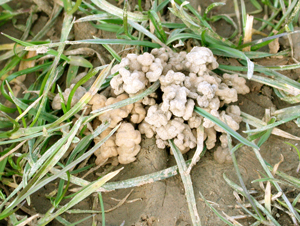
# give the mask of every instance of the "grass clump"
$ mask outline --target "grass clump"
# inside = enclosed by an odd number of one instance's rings
[[[217,124],[227,132],[230,145],[232,136],[240,142],[235,146],[230,148],[233,162],[241,185],[237,185],[224,175],[225,181],[237,192],[249,200],[251,211],[239,202],[240,207],[257,222],[253,225],[280,225],[272,214],[272,208],[282,208],[291,218],[296,226],[300,221],[299,210],[295,207],[300,195],[290,202],[280,186],[283,181],[294,187],[299,188],[299,179],[287,175],[277,169],[279,165],[272,167],[261,156],[259,148],[269,137],[271,133],[292,139],[300,139],[281,130],[277,126],[299,118],[300,87],[298,82],[287,77],[279,72],[281,70],[296,69],[300,67],[298,61],[291,65],[266,67],[255,63],[256,59],[292,54],[291,50],[272,53],[258,51],[280,37],[296,34],[295,28],[298,24],[300,1],[294,0],[289,4],[284,1],[265,1],[260,4],[255,0],[251,1],[256,10],[248,13],[243,0],[240,7],[235,0],[235,15],[209,15],[215,7],[221,7],[224,3],[212,3],[201,14],[186,1],[174,0],[154,1],[149,11],[143,10],[141,1],[138,1],[137,11],[132,12],[128,1],[124,1],[123,9],[102,0],[92,0],[91,5],[83,0],[72,1],[66,0],[53,8],[52,16],[43,28],[36,34],[31,34],[32,24],[32,16],[36,13],[35,9],[29,12],[25,10],[14,11],[8,6],[9,0],[1,0],[0,6],[3,10],[0,15],[0,26],[20,15],[25,13],[29,14],[22,37],[18,39],[6,34],[2,34],[14,41],[15,45],[3,44],[0,49],[6,51],[0,58],[5,63],[0,72],[1,85],[0,89],[3,102],[0,105],[0,144],[3,148],[0,154],[0,176],[2,187],[8,187],[13,191],[9,194],[5,194],[4,190],[0,188],[0,219],[6,219],[13,225],[36,220],[38,225],[45,225],[54,219],[66,225],[72,225],[60,215],[93,193],[98,191],[98,198],[102,204],[101,191],[132,187],[164,179],[175,175],[179,172],[183,181],[192,221],[194,225],[201,225],[201,220],[198,214],[190,174],[189,161],[185,162],[181,154],[173,142],[169,141],[178,166],[171,167],[159,172],[119,182],[109,182],[121,169],[112,172],[93,182],[78,177],[76,173],[87,171],[93,164],[79,167],[80,163],[85,161],[117,130],[117,126],[104,140],[92,146],[92,139],[104,131],[110,123],[106,121],[92,133],[86,136],[77,136],[97,116],[107,111],[131,104],[154,92],[159,86],[159,82],[155,83],[143,93],[93,112],[89,115],[84,114],[86,104],[98,91],[108,86],[112,76],[109,72],[113,63],[96,67],[80,54],[73,56],[66,54],[66,48],[70,46],[75,47],[79,44],[102,44],[116,62],[120,62],[121,58],[111,45],[122,45],[125,52],[128,47],[134,47],[136,53],[146,52],[154,48],[164,47],[172,51],[178,51],[178,47],[184,48],[187,42],[208,47],[216,56],[236,59],[240,66],[221,65],[217,72],[238,73],[239,76],[270,86],[279,98],[295,105],[269,113],[266,123],[242,112],[243,121],[257,129],[246,128],[246,139],[222,122],[199,107],[195,107],[194,111]],[[250,146],[264,170],[263,177],[256,182],[266,182],[264,206],[249,193],[239,170],[235,154],[244,145]],[[17,219],[17,211],[26,202],[30,205],[32,196],[37,190],[59,178],[59,186],[54,197],[50,199],[52,206],[45,215],[38,214],[28,218]],[[97,29],[116,33],[116,39],[104,39],[98,38],[70,41],[69,37],[74,23],[90,22]],[[50,104],[55,92],[61,93],[59,84],[63,83],[69,87],[73,78],[84,68],[88,74],[82,78],[73,89],[65,105],[62,99],[62,112],[53,111]],[[56,42],[42,39],[57,20],[64,11],[60,40]],[[226,39],[212,29],[211,23],[222,19],[234,27],[234,32]],[[72,96],[78,88],[96,74],[97,78],[88,91],[75,105],[71,107]],[[13,85],[22,87],[22,76],[35,72],[38,78],[26,90],[23,96],[11,89]],[[211,207],[227,225],[239,224],[233,217],[223,216],[205,200],[206,204]],[[73,143],[78,144],[64,163],[61,159]],[[69,195],[68,191],[71,183],[82,187],[76,194]],[[177,19],[173,22],[167,22],[162,19],[164,13],[172,13]],[[266,37],[252,41],[252,32],[264,32]],[[252,20],[261,22],[261,26],[255,29],[248,23],[252,14]],[[263,19],[253,16],[264,10],[267,15]],[[33,62],[33,65],[16,70],[24,62]],[[279,195],[272,199],[271,186],[276,189]],[[66,197],[71,199],[64,205],[59,206]],[[274,21],[279,14],[283,14],[279,21]],[[72,121],[74,115],[78,115],[76,122]],[[76,14],[85,15],[77,19]],[[103,225],[106,220],[103,212]],[[282,179],[275,179],[276,174]],[[192,165],[197,161],[193,160]]]

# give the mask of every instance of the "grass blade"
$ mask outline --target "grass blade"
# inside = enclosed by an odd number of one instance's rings
[[[197,208],[195,199],[194,192],[190,175],[191,174],[187,174],[187,166],[185,162],[181,152],[180,151],[176,146],[173,141],[174,140],[169,140],[169,144],[170,146],[176,161],[182,181],[184,185],[186,198],[187,199],[190,215],[194,226],[201,226],[201,223]]]
[[[204,201],[207,206],[217,215],[219,219],[220,219],[225,223],[228,225],[233,226],[235,225],[233,224],[221,215],[212,205],[208,202],[200,191],[199,192],[199,193],[201,197]]]
[[[241,136],[241,135],[232,129],[226,124],[219,119],[207,112],[199,107],[195,107],[193,111],[200,115],[206,118],[207,118],[212,121],[223,129],[229,134],[233,137],[240,141],[242,143],[248,146],[259,149],[258,146]]]
[[[123,10],[111,4],[104,0],[92,0],[93,3],[97,6],[103,10],[108,12],[120,18],[123,18]],[[128,19],[133,21],[140,22],[148,20],[148,16],[146,15],[129,12],[128,13]]]
[[[48,223],[56,217],[63,213],[84,199],[94,192],[97,192],[95,191],[109,180],[116,176],[123,168],[120,169],[113,172],[109,173],[103,177],[92,183],[86,187],[81,190],[77,195],[75,195],[73,199],[54,213],[47,216],[47,215],[40,219],[39,223],[38,221],[38,226],[43,226],[48,224],[46,223]]]

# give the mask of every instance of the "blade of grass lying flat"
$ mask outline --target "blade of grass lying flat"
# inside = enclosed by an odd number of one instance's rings
[[[277,110],[271,114],[273,115],[271,116],[275,116],[278,119],[283,119],[287,117],[293,116],[295,113],[296,115],[298,111],[299,113],[300,107],[299,105],[296,106],[294,106],[281,109]]]
[[[299,84],[295,84],[295,81],[292,80],[288,78],[283,78],[278,76],[277,78],[273,77],[265,77],[256,75],[252,75],[252,80],[260,83],[265,84],[272,87],[280,90],[286,92],[286,94],[293,95],[291,98],[296,102],[297,98],[297,97],[300,93]],[[247,78],[247,75],[235,72],[235,74],[237,74],[241,77]],[[233,73],[232,72],[222,69],[221,70],[229,73]],[[220,68],[224,68],[222,65]],[[261,73],[265,73],[266,75],[266,71]]]
[[[219,126],[223,129],[229,134],[238,140],[242,143],[248,146],[259,149],[255,144],[249,141],[243,137],[235,131],[232,129],[226,124],[219,119],[207,112],[199,107],[195,107],[193,111],[200,115],[206,118],[207,118]]]
[[[284,83],[284,85],[290,89],[292,90],[286,92],[293,94],[291,95],[296,95],[300,94],[300,83],[278,72],[273,70],[271,70],[262,66],[258,65],[256,67],[258,71],[272,77],[278,81]]]
[[[143,92],[134,96],[118,102],[107,106],[93,111],[92,110],[91,114],[95,114],[91,117],[93,118],[105,112],[122,107],[133,103],[138,101],[154,92],[158,89],[160,84],[159,81],[156,81],[147,89]]]
[[[94,192],[97,192],[95,191],[109,180],[116,176],[123,168],[120,169],[115,171],[111,173],[109,173],[103,177],[94,182],[93,182],[89,185],[81,190],[78,194],[74,196],[74,198],[69,201],[69,202],[54,213],[49,215],[47,215],[40,219],[37,225],[42,226],[46,225],[56,217],[63,213],[84,199]]]
[[[278,121],[268,125],[255,129],[244,131],[246,133],[254,133],[261,132],[266,130],[271,129],[285,123],[300,117],[300,113],[299,112],[300,106],[294,106],[296,107],[291,107],[288,109],[284,109],[289,111],[284,112],[281,114],[280,115],[278,111],[277,114],[273,115],[278,118],[282,118],[282,119]]]
[[[267,123],[248,114],[247,113],[241,112],[241,116],[243,120],[243,122],[247,123],[258,128],[259,127],[266,126],[267,124]],[[300,137],[295,136],[282,130],[277,128],[273,128],[272,133],[272,134],[283,137],[289,139],[300,140]]]
[[[194,192],[191,179],[190,174],[187,174],[187,167],[181,152],[180,151],[176,146],[173,141],[174,140],[169,140],[169,144],[170,146],[176,161],[181,178],[185,189],[185,193],[191,218],[194,226],[201,226],[201,223],[197,208],[195,199]]]
[[[1,55],[0,56],[0,61],[2,61],[12,58],[15,54],[19,54],[23,49],[24,51],[24,47],[23,46],[19,46],[15,48],[15,51],[13,50],[8,51],[4,53]]]
[[[232,56],[230,57],[245,59],[247,62],[248,67],[247,74],[247,78],[250,79],[252,78],[254,69],[254,64],[244,53],[240,51],[229,47],[218,45],[214,44],[216,45],[211,46],[211,51],[214,52],[215,50],[220,51],[222,51],[230,55]]]
[[[104,185],[103,186],[99,191],[100,192],[106,192],[113,191],[117,189],[131,188],[158,181],[163,180],[176,175],[178,174],[178,166],[173,166],[166,169],[157,172],[142,176],[125,180],[124,181],[110,182]],[[72,183],[82,187],[87,186],[90,182],[72,175],[70,177],[71,184]],[[61,179],[68,180],[68,178],[66,174],[60,174],[60,170],[53,168],[52,167],[51,172],[54,174],[59,174]],[[185,162],[188,168],[190,166],[191,160],[189,160]],[[98,128],[94,133],[95,135],[92,134],[88,136],[98,136],[97,133]],[[203,157],[205,153],[205,150],[201,152],[200,157]]]
[[[177,33],[179,34],[169,35],[167,42],[166,40],[166,44],[168,45],[175,41],[183,39],[187,39],[192,38],[198,40],[202,40],[201,36],[191,33]]]
[[[277,96],[282,100],[291,104],[295,104],[300,102],[300,94],[295,96],[292,96],[288,93],[282,90],[281,90],[274,88],[273,89],[274,91]]]
[[[19,44],[25,47],[27,47],[34,46],[35,44],[23,41],[8,35],[3,33],[0,33],[3,35]],[[52,56],[57,56],[59,55],[57,51],[49,49],[48,51],[47,49],[47,54],[54,55]],[[60,56],[63,60],[70,61],[70,59],[63,54],[60,54]]]
[[[92,68],[93,66],[89,61],[84,58],[80,56],[69,56],[68,59],[69,57],[69,62],[67,62],[71,65],[75,66],[79,66],[88,68]]]
[[[265,46],[271,42],[275,39],[281,37],[286,36],[290,34],[299,33],[300,31],[298,30],[299,31],[288,32],[275,35],[274,35],[270,37],[264,38],[250,42],[249,42],[245,44],[241,45],[238,47],[239,49],[244,46],[251,46],[251,50],[254,51],[258,50],[258,49],[263,47],[264,46]]]
[[[178,29],[187,28],[185,24],[183,23],[179,23],[165,22],[160,23],[162,24],[162,27],[173,29]]]
[[[74,23],[84,22],[93,21],[99,21],[109,19],[114,19],[119,18],[119,17],[112,15],[108,13],[104,13],[104,12],[100,14],[89,15],[89,16],[82,17],[76,20]]]
[[[116,33],[123,32],[124,30],[124,28],[122,26],[108,23],[102,23],[98,24],[95,24],[97,25],[92,24],[94,27],[100,30]]]
[[[166,179],[170,177],[174,176],[178,174],[178,166],[174,166],[157,172],[142,176],[121,181],[114,182],[110,182],[104,185],[103,186],[102,188],[97,191],[101,192],[108,192],[113,191],[118,189],[122,189],[136,187],[146,184]],[[71,175],[70,179],[71,183],[75,184],[82,187],[87,186],[90,182],[88,181],[75,176]],[[50,170],[53,174],[57,174],[61,171],[55,168],[54,168]],[[68,180],[67,175],[63,173],[60,177],[61,179]],[[192,160],[187,160],[189,161],[185,161],[188,167],[191,161]],[[200,155],[203,156],[204,154]]]
[[[288,186],[294,186],[298,188],[298,189],[300,188],[299,185],[293,184],[294,183],[289,183],[285,181],[279,179],[269,178],[265,177],[267,178],[262,178],[251,181],[251,183],[267,182],[269,181],[270,182],[276,182],[283,185]]]
[[[265,68],[272,70],[280,71],[285,70],[291,70],[295,69],[300,68],[300,63],[296,64],[285,65],[273,66],[265,66]]]
[[[71,225],[71,223],[62,217],[61,216],[57,216],[55,219],[60,223],[65,226],[67,226]]]
[[[82,44],[109,44],[113,45],[117,44],[124,45],[132,45],[136,46],[137,45],[149,47],[154,48],[158,48],[162,47],[158,44],[147,41],[132,40],[120,39],[100,39],[96,38],[94,39],[90,39],[74,41],[65,41],[64,43],[69,45]],[[61,43],[59,42],[57,43],[51,43],[42,45],[28,46],[25,49],[25,50],[30,51],[35,51],[39,48],[44,47],[50,48],[59,46]]]
[[[123,10],[111,4],[104,0],[92,0],[93,3],[101,9],[121,18],[123,17]],[[148,20],[148,16],[146,15],[129,12],[128,13],[128,19],[133,21],[140,22]]]
[[[42,130],[46,128],[43,126],[35,126],[37,127],[24,128],[20,128],[9,136],[1,137],[2,138],[10,138],[10,140],[4,141],[0,141],[0,145],[8,144],[25,140],[26,139],[30,139],[44,135]],[[66,123],[66,124],[53,128],[47,129],[48,134],[49,133],[52,133],[61,129],[69,125],[71,123]]]
[[[85,221],[94,216],[96,215],[94,214],[89,216],[88,216],[73,223],[71,223],[67,221],[64,219],[65,221],[62,220],[63,218],[59,216],[55,217],[55,219],[59,221],[59,222],[63,224],[64,223],[65,223],[64,225],[68,226],[72,226],[81,225],[79,224]],[[58,220],[59,218],[60,220],[60,221]]]

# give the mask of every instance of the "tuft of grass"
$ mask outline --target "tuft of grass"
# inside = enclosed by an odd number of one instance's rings
[[[78,169],[79,164],[89,158],[97,148],[101,146],[118,127],[113,130],[105,139],[93,146],[91,141],[108,127],[108,122],[104,123],[91,134],[84,137],[82,129],[97,116],[107,111],[131,104],[154,92],[159,88],[159,82],[155,82],[144,92],[120,102],[92,112],[86,117],[83,113],[87,103],[96,93],[109,85],[109,81],[114,75],[108,74],[113,63],[96,67],[90,63],[90,59],[79,51],[74,54],[67,54],[65,50],[67,45],[75,46],[79,44],[96,44],[103,45],[116,61],[120,62],[121,56],[113,49],[113,45],[132,46],[139,52],[148,51],[152,48],[164,47],[170,51],[178,51],[173,45],[184,45],[189,39],[200,45],[209,47],[216,56],[238,59],[240,66],[221,65],[215,72],[236,73],[240,76],[272,87],[276,95],[286,102],[297,105],[271,112],[268,116],[269,120],[265,122],[242,112],[243,121],[257,128],[244,131],[248,137],[244,137],[199,107],[195,107],[194,112],[213,121],[227,132],[234,166],[241,186],[234,183],[224,175],[225,181],[237,192],[247,198],[253,209],[248,210],[241,204],[242,209],[256,220],[256,224],[279,225],[270,210],[274,203],[271,197],[272,185],[282,197],[275,200],[292,218],[295,223],[300,221],[295,205],[299,199],[299,194],[291,203],[279,185],[282,181],[274,178],[274,173],[282,178],[286,184],[299,188],[299,180],[272,168],[260,155],[259,148],[273,134],[296,140],[300,139],[275,127],[293,120],[299,121],[299,116],[300,84],[277,71],[300,68],[300,64],[277,66],[262,66],[253,62],[260,58],[293,55],[290,49],[273,54],[259,50],[277,38],[291,35],[297,33],[294,29],[298,22],[300,4],[299,0],[292,0],[288,5],[286,1],[251,1],[256,10],[248,13],[243,0],[239,8],[238,1],[234,1],[235,13],[231,15],[210,15],[210,11],[215,7],[222,7],[223,3],[212,3],[200,13],[186,1],[174,0],[154,1],[150,10],[144,11],[140,0],[137,7],[140,12],[129,12],[129,1],[125,1],[124,8],[119,8],[104,0],[92,0],[92,4],[79,0],[62,0],[63,5],[53,8],[53,15],[42,29],[35,36],[31,31],[35,9],[14,11],[7,4],[11,0],[0,0],[0,26],[21,14],[29,14],[21,39],[17,39],[7,35],[15,44],[0,44],[0,51],[7,51],[0,56],[0,60],[6,63],[0,71],[1,84],[0,89],[1,95],[9,105],[0,102],[0,145],[6,148],[0,152],[0,177],[2,185],[14,187],[12,192],[6,197],[0,188],[0,219],[8,219],[12,225],[24,224],[38,218],[38,225],[45,225],[55,219],[65,225],[74,225],[88,219],[88,217],[72,224],[61,216],[76,204],[96,191],[103,211],[101,192],[132,187],[168,178],[179,173],[184,184],[188,204],[193,225],[201,225],[197,210],[190,172],[199,157],[204,155],[203,141],[198,143],[197,151],[192,161],[185,162],[180,152],[170,140],[170,145],[178,165],[155,173],[119,182],[106,182],[120,172],[118,170],[108,174],[92,183],[77,176],[76,173],[88,170],[93,164]],[[243,144],[251,147],[264,170],[265,177],[256,182],[268,182],[268,189],[265,207],[248,192],[240,173],[235,154]],[[15,213],[23,202],[30,203],[33,192],[59,178],[60,182],[55,198],[50,199],[52,206],[44,216],[36,215],[18,221]],[[96,29],[116,33],[116,39],[107,39],[97,38],[72,41],[68,39],[74,23],[91,22]],[[61,83],[69,87],[80,70],[85,70],[89,71],[73,88],[65,106],[62,97],[62,111],[51,111],[50,103],[55,93],[61,93],[60,89]],[[36,73],[36,79],[27,89],[24,95],[15,95],[12,87],[19,78],[30,73]],[[64,10],[60,41],[54,42],[41,39],[56,22]],[[98,77],[87,93],[71,108],[72,96],[80,85],[85,84],[93,75]],[[222,19],[233,27],[234,31],[229,38],[224,38],[213,30],[212,23]],[[251,15],[260,25],[257,32],[273,29],[263,38],[251,41],[253,28],[247,25],[247,15]],[[225,218],[213,208],[200,193],[208,206],[229,226],[239,223],[225,214]],[[176,15],[182,22],[166,22],[162,20],[162,11]],[[68,195],[70,183],[78,185],[83,188],[72,196]],[[16,69],[21,62],[34,61],[34,66],[20,70]],[[77,147],[69,154],[65,162],[61,159],[72,143],[77,143]],[[254,17],[264,8],[267,14],[264,19]],[[23,180],[19,184],[15,184],[12,175],[20,175]],[[26,60],[28,51],[38,51],[36,56]],[[230,136],[236,138],[240,142],[232,148]],[[62,199],[72,198],[63,206],[59,205]],[[75,20],[76,11],[85,16]],[[81,115],[76,122],[72,122],[73,116]],[[102,224],[105,225],[105,216],[102,210]],[[279,21],[274,20],[279,14],[283,15]],[[49,141],[57,139],[51,146]],[[235,15],[238,23],[233,22]],[[27,41],[30,34],[34,37]],[[97,57],[101,60],[101,55],[97,53]],[[257,75],[258,71],[265,76]]]

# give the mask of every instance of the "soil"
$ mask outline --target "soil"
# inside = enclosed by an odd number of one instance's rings
[[[132,226],[183,226],[192,225],[185,196],[184,188],[179,175],[165,180],[148,184],[133,189],[122,189],[107,193],[103,193],[105,211],[117,205],[119,201],[132,191],[126,202],[119,207],[105,215],[107,226],[121,225]],[[223,212],[230,216],[242,215],[242,210],[234,207],[237,201],[230,186],[223,180],[223,174],[236,183],[239,184],[233,164],[221,165],[213,160],[213,150],[207,152],[192,170],[191,175],[199,214],[203,225],[220,226],[224,224],[210,209],[199,196],[200,191],[206,199],[213,202],[216,209],[221,213]],[[157,148],[153,139],[143,138],[142,149],[135,162],[124,166],[124,169],[111,181],[119,181],[159,171],[176,164],[174,158],[170,155],[168,150],[162,150]],[[280,109],[289,105],[282,101],[276,96],[271,88],[254,82],[249,82],[251,93],[239,97],[238,103],[242,111],[261,119],[264,115],[266,109],[273,107]],[[284,142],[291,143],[298,147],[298,142],[271,135],[267,142],[263,144],[260,151],[264,159],[271,165],[278,163],[283,155],[284,160],[278,169],[292,176],[300,176],[295,172],[299,162],[296,151]],[[258,183],[250,183],[254,180],[259,178],[263,171],[251,148],[242,146],[236,153],[238,162],[244,182],[247,188],[258,192],[257,198],[263,200],[263,192]],[[40,213],[44,213],[52,206],[45,195],[50,193],[56,186],[56,182],[46,186],[32,196],[32,207]],[[87,23],[81,25],[76,25],[74,30],[75,40],[91,38],[96,32],[94,28],[86,29],[91,25]],[[222,20],[212,24],[217,32],[226,37],[233,32],[233,28]],[[213,9],[210,13],[214,14],[227,13],[233,13],[233,1],[227,1],[227,5]],[[74,209],[92,210],[95,196],[91,196],[74,207]],[[23,32],[19,32],[8,22],[1,27],[2,31],[17,38],[21,36]],[[300,130],[292,121],[279,128],[300,137]],[[289,59],[278,60],[273,58],[258,62],[264,65],[272,65],[287,64]],[[81,214],[63,214],[62,216],[71,222],[75,222],[89,215]],[[291,219],[280,211],[278,221],[283,225],[292,225]],[[35,25],[34,30],[43,25],[47,20],[47,15],[42,12],[38,14],[40,20]],[[101,53],[104,60],[109,63],[109,55],[99,46],[92,46],[95,50]],[[283,190],[289,194],[291,198],[297,195],[293,188],[282,185]],[[49,37],[59,37],[60,24],[57,24]],[[243,225],[250,225],[254,219],[247,218],[239,222]],[[201,1],[201,9],[204,10],[213,1]],[[99,170],[85,179],[92,181],[98,178],[96,174],[103,170]],[[102,225],[102,214],[96,214],[97,225]],[[101,32],[100,36],[104,38],[112,38],[112,34],[105,32]],[[20,7],[26,8],[31,5],[31,1],[24,1]],[[294,71],[286,71],[291,78],[298,78]],[[92,225],[92,218],[91,218],[78,225]],[[245,1],[250,12],[254,10],[250,1]],[[189,1],[197,9],[199,0]],[[184,158],[189,159],[194,155],[192,150]],[[0,43],[8,43],[8,40],[0,36]],[[239,133],[243,134],[246,125],[242,125]],[[57,220],[48,225],[61,225]],[[218,59],[219,62],[228,63],[226,59]],[[97,204],[95,210],[101,210]],[[24,23],[21,16],[20,23]],[[94,64],[100,63],[96,59]]]

